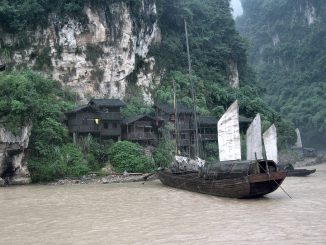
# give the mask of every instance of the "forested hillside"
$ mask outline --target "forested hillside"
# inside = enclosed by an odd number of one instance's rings
[[[304,144],[325,147],[326,137],[326,26],[326,2],[322,0],[242,0],[244,14],[236,20],[238,29],[250,42],[249,61],[254,67],[257,72],[259,86],[263,88],[265,98],[270,105],[284,116],[292,120],[298,128],[302,130]]]
[[[251,118],[258,112],[262,114],[265,128],[272,122],[277,123],[281,137],[280,140],[281,144],[291,144],[295,139],[291,124],[283,121],[278,114],[265,104],[254,84],[254,76],[247,64],[246,44],[235,29],[235,24],[232,18],[228,0],[215,1],[211,0],[205,1],[200,0],[174,1],[158,1],[159,17],[159,23],[162,34],[162,42],[152,48],[152,52],[157,58],[158,68],[167,70],[159,88],[155,92],[155,100],[172,101],[172,80],[176,81],[178,98],[189,105],[191,101],[189,94],[189,79],[187,75],[187,63],[184,28],[184,20],[188,21],[189,36],[194,80],[196,89],[198,111],[204,114],[211,114],[219,117],[236,98],[240,101],[240,113]],[[240,82],[240,88],[234,88],[230,86],[230,74],[233,70],[229,67],[232,62],[236,63]]]

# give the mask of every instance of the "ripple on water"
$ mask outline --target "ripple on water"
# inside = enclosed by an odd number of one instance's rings
[[[272,244],[276,242],[280,244],[300,244],[326,243],[326,185],[326,165],[319,165],[315,175],[304,178],[287,178],[282,186],[294,197],[290,199],[280,190],[260,199],[244,200],[214,197],[170,188],[161,185],[159,181],[144,183],[137,183],[106,185],[46,186],[32,186],[1,188],[0,193],[1,212],[0,227],[1,232],[0,244],[45,244],[76,244],[218,244]]]

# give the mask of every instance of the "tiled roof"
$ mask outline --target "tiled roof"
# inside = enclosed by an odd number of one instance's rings
[[[156,118],[152,117],[148,115],[137,115],[135,116],[126,118],[123,120],[123,124],[129,124],[134,122],[145,117],[147,117],[152,120],[155,121],[156,121]]]
[[[65,114],[71,114],[76,113],[85,109],[88,108],[88,105],[84,105],[80,106],[76,108],[75,108],[72,110],[65,112]]]
[[[155,106],[165,112],[169,114],[170,114],[174,113],[174,106],[166,103],[156,103]],[[192,114],[193,112],[192,108],[190,108],[187,106],[179,102],[177,104],[177,113],[179,113]]]
[[[89,103],[89,104],[93,104],[93,103],[97,106],[102,106],[119,107],[124,107],[126,104],[122,101],[119,99],[91,99]]]
[[[216,117],[212,116],[199,116],[198,119],[198,124],[201,125],[217,125],[217,121],[218,121]]]

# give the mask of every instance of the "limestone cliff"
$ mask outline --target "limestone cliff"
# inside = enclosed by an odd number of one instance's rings
[[[159,80],[155,76],[154,72],[155,58],[148,56],[149,49],[152,44],[160,41],[160,32],[157,22],[157,13],[155,1],[151,0],[143,0],[136,18],[125,1],[114,1],[101,6],[94,6],[90,4],[85,4],[83,11],[86,21],[70,16],[62,17],[55,13],[50,13],[48,17],[48,25],[44,27],[37,27],[35,31],[28,31],[26,44],[20,49],[14,48],[12,53],[6,57],[3,53],[0,59],[5,60],[14,68],[27,67],[39,70],[50,75],[53,79],[58,80],[64,85],[71,88],[79,94],[81,100],[86,100],[92,97],[98,97],[123,98],[129,83],[137,84],[142,91],[145,102],[152,103],[151,90]],[[15,47],[20,44],[20,36],[2,32],[0,45],[7,47]]]
[[[12,184],[26,184],[30,182],[30,176],[27,167],[26,157],[24,152],[28,147],[29,143],[29,139],[31,132],[32,126],[31,124],[24,126],[16,136],[11,132],[6,129],[0,123],[0,186],[4,178]]]

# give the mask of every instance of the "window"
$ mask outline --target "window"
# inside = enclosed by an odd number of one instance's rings
[[[144,132],[151,132],[151,129],[153,128],[149,127],[145,127],[144,130]]]
[[[104,129],[108,129],[108,122],[105,121],[103,124]]]
[[[117,123],[115,122],[112,123],[112,128],[115,129],[118,127]]]

